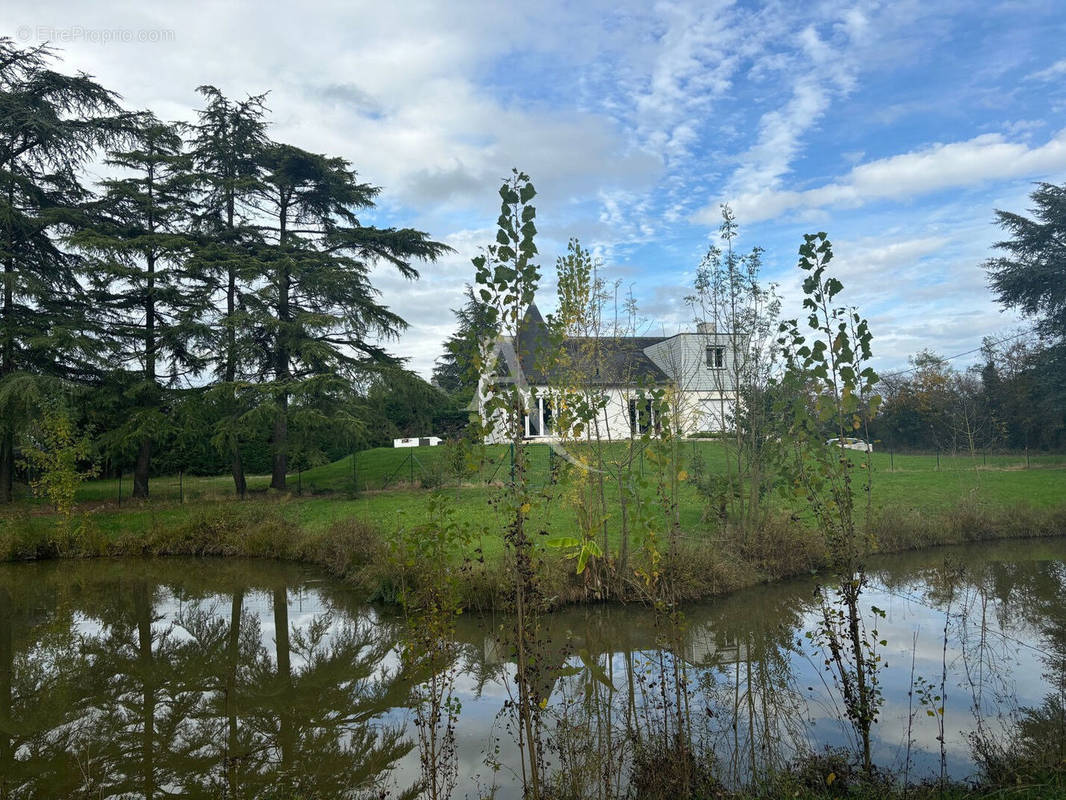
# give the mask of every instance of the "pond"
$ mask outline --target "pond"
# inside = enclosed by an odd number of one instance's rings
[[[163,559],[0,564],[0,797],[266,797],[401,797],[420,782],[419,742],[411,688],[427,678],[404,668],[399,645],[406,625],[396,612],[367,605],[352,589],[312,568],[268,561]],[[674,626],[642,607],[601,606],[566,609],[543,618],[542,685],[548,772],[576,786],[607,782],[623,795],[635,750],[684,709],[684,729],[701,754],[714,754],[716,772],[724,782],[747,782],[811,749],[855,745],[824,657],[806,634],[818,625],[815,577],[764,586],[688,607]],[[916,780],[940,774],[942,751],[947,775],[963,779],[975,771],[970,738],[1057,735],[1066,683],[1066,539],[943,549],[880,559],[872,566],[864,603],[885,610],[877,625],[884,703],[874,734],[874,762]],[[457,619],[454,668],[456,797],[518,797],[518,755],[511,715],[514,667],[503,637],[507,618],[465,614]]]

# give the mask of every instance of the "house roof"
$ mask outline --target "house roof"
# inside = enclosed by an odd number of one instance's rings
[[[669,378],[647,355],[643,350],[661,341],[664,337],[567,337],[561,344],[561,359],[551,366],[546,363],[554,351],[547,325],[535,304],[531,304],[519,325],[515,347],[521,369],[526,381],[533,384],[548,384],[578,374],[591,383],[603,385],[649,385],[669,382]]]

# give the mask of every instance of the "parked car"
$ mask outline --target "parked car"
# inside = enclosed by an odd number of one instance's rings
[[[840,438],[834,438],[827,440],[826,445],[831,446],[841,447],[848,449],[871,453],[873,452],[873,445],[861,439],[850,437],[844,437]]]

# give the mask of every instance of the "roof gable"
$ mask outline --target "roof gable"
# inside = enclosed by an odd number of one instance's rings
[[[547,324],[535,304],[529,306],[519,326],[515,346],[518,362],[526,381],[535,384],[555,384],[578,374],[586,381],[603,385],[639,385],[665,383],[670,379],[644,352],[646,348],[661,341],[663,337],[569,337],[563,340],[558,353],[561,357],[556,364],[548,365],[554,346]]]

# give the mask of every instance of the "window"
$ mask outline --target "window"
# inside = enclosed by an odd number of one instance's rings
[[[653,405],[650,399],[638,398],[633,398],[629,400],[629,418],[631,435],[639,435],[648,431],[653,421]],[[656,430],[658,430],[658,420],[654,420],[656,424]]]
[[[539,395],[535,400],[535,405],[524,414],[525,437],[533,437],[548,436],[552,434],[553,411],[549,399]]]
[[[724,368],[724,347],[718,346],[707,346],[706,351],[706,364],[708,368],[716,369],[720,369]]]

